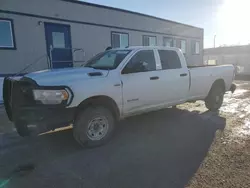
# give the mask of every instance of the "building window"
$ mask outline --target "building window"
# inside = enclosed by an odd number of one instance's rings
[[[148,36],[144,35],[143,38],[143,46],[156,46],[157,44],[156,40],[156,36]]]
[[[111,44],[113,48],[124,48],[129,46],[129,35],[126,33],[111,32]]]
[[[195,54],[199,54],[200,52],[200,43],[196,41],[195,44]]]
[[[177,43],[176,39],[173,39],[173,47],[177,47]]]
[[[183,54],[187,53],[186,52],[186,40],[180,40],[180,49],[181,49]]]
[[[1,19],[0,17],[0,49],[15,49],[15,43],[13,27],[13,21],[10,19]]]
[[[174,45],[173,41],[175,41],[171,38],[167,37],[163,37],[163,46],[169,47],[173,47]]]
[[[52,38],[53,48],[65,48],[65,37],[63,32],[52,32]]]
[[[217,60],[208,60],[207,63],[207,65],[217,65]]]

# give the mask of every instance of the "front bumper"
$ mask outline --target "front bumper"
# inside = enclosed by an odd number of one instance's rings
[[[19,114],[15,116],[14,120],[15,126],[19,134],[22,136],[36,135],[58,128],[67,126],[71,123],[73,122],[75,112],[75,108],[61,108],[55,107],[51,108],[45,107],[24,107],[26,108],[21,108],[15,113]]]
[[[41,133],[61,127],[67,126],[73,121],[75,112],[75,108],[67,108],[66,104],[52,105],[44,105],[38,102],[33,99],[32,90],[35,88],[39,88],[35,81],[25,78],[26,79],[17,80],[10,78],[5,78],[3,86],[3,96],[5,109],[9,119],[11,121],[14,123],[18,133],[22,136],[27,136],[31,134],[37,134]]]

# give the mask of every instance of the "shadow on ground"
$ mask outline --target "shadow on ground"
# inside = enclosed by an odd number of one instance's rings
[[[202,114],[176,109],[167,109],[164,110],[130,118],[120,123],[117,130],[114,138],[107,144],[101,147],[92,149],[84,149],[77,145],[74,140],[72,134],[72,130],[63,131],[34,138],[27,140],[20,140],[21,144],[12,144],[7,147],[2,147],[0,162],[0,179],[8,179],[13,169],[20,165],[28,163],[35,165],[35,169],[24,176],[14,175],[7,187],[58,187],[111,188],[149,188],[184,187],[196,171],[206,155],[215,135],[216,130],[220,129],[224,129],[226,123],[224,119],[211,112],[206,112]]]
[[[14,128],[12,123],[9,121],[7,116],[3,105],[0,105],[0,134],[2,133],[6,133],[6,132],[8,133],[13,132],[13,128]]]

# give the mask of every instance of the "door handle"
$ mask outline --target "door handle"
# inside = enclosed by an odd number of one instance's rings
[[[184,73],[180,74],[180,78],[181,77],[187,76],[187,73]]]
[[[155,77],[150,77],[150,80],[158,80],[160,78],[157,76],[153,76]]]

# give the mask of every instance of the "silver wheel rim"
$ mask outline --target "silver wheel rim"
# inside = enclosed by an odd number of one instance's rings
[[[215,108],[219,108],[221,105],[223,101],[223,94],[224,96],[223,92],[218,92],[216,96],[214,98],[215,102],[214,100],[214,106]]]
[[[216,103],[219,103],[221,96],[216,96],[215,99]]]
[[[218,104],[220,103],[223,96],[223,93],[219,93],[219,94],[215,96],[215,103]]]
[[[104,137],[105,137],[108,131],[109,126],[107,118],[103,116],[98,116],[89,121],[88,126],[87,135],[90,140],[100,140]]]

